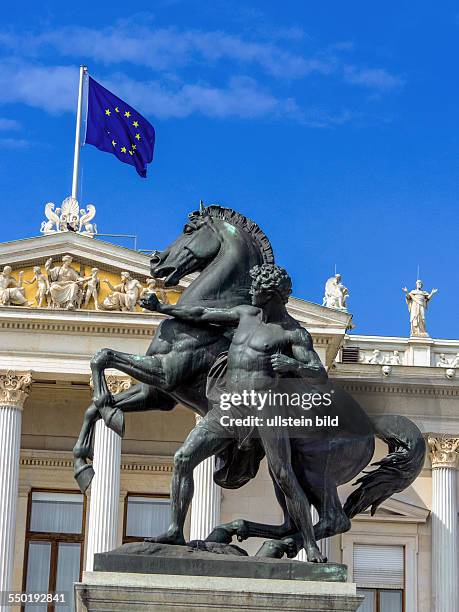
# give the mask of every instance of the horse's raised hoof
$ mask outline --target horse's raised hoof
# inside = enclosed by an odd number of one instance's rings
[[[83,494],[86,492],[90,485],[95,474],[93,467],[89,464],[86,464],[80,468],[76,469],[74,476],[76,480],[80,490]]]
[[[286,550],[286,544],[281,541],[269,540],[270,541],[265,541],[261,547],[257,552],[255,556],[267,558],[275,558],[279,559],[283,557]]]
[[[230,544],[232,541],[232,533],[222,526],[216,526],[212,531],[205,540],[205,542],[212,542],[224,544]]]
[[[107,406],[103,406],[99,411],[107,427],[123,438],[125,431],[125,424],[124,413],[118,408],[114,408]]]

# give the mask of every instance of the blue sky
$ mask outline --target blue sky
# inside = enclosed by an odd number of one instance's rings
[[[139,248],[162,248],[180,232],[188,212],[196,207],[199,200],[231,206],[255,219],[271,238],[279,264],[290,270],[296,296],[320,303],[325,281],[336,265],[351,293],[349,304],[359,334],[408,335],[408,315],[401,286],[414,286],[418,264],[427,289],[439,287],[429,313],[428,329],[433,337],[459,338],[457,258],[458,254],[458,83],[457,72],[459,14],[456,3],[402,2],[394,3],[269,1],[238,2],[166,0],[134,3],[106,2],[51,3],[17,3],[9,6],[0,31],[0,181],[2,200],[1,241],[37,235],[47,200],[59,203],[70,194],[78,65],[85,62],[93,76],[141,112],[155,125],[157,136],[155,158],[146,180],[139,178],[133,168],[87,145],[82,152],[82,204],[95,203],[99,231],[139,235]]]

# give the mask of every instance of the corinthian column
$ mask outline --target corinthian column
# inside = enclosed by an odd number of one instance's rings
[[[118,546],[120,480],[121,454],[121,437],[106,426],[101,418],[95,425],[93,466],[95,473],[91,487],[90,497],[86,561],[86,571],[92,571],[94,563],[94,553],[110,551]],[[129,378],[114,376],[106,376],[107,385],[110,393],[114,395],[129,388],[132,382]]]
[[[324,556],[329,560],[330,548],[330,538],[324,538],[317,543],[319,549]],[[319,516],[314,506],[311,506],[311,514],[312,524],[315,525],[319,520]],[[306,551],[303,547],[299,552],[295,558],[295,560],[303,561],[307,561]]]
[[[214,483],[213,476],[215,459],[213,455],[201,463],[195,468],[193,473],[194,483],[194,494],[192,502],[191,513],[190,540],[204,540],[219,522],[220,517],[221,495],[221,488]],[[196,414],[196,424],[202,417]]]
[[[22,408],[29,393],[32,380],[30,372],[24,373],[10,371],[0,374],[0,591],[12,590],[12,585],[16,523],[16,512],[18,492]]]
[[[458,612],[458,572],[457,495],[456,482],[458,461],[459,437],[435,436],[429,436],[428,441],[432,466],[432,582],[432,612]]]

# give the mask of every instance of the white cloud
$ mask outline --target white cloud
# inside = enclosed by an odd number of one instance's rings
[[[21,125],[17,120],[6,118],[0,118],[0,131],[16,131],[20,129]]]
[[[141,111],[159,118],[184,117],[197,113],[212,117],[221,118],[231,116],[250,118],[274,115],[296,118],[300,115],[293,98],[280,99],[260,88],[254,80],[247,77],[232,77],[226,87],[216,87],[205,83],[171,84],[168,88],[158,80],[146,81],[137,81],[120,72],[103,80],[104,84]],[[22,103],[53,113],[74,111],[76,106],[76,96],[78,77],[78,71],[75,67],[63,66],[46,67],[35,64],[13,61],[0,62],[0,103]]]
[[[117,75],[104,81],[105,86],[116,91],[119,96],[128,100],[134,105],[159,118],[184,117],[197,113],[216,118],[223,118],[229,116],[236,116],[242,118],[256,118],[273,115],[296,117],[299,112],[293,99],[279,99],[267,91],[261,89],[255,81],[247,77],[234,77],[230,79],[226,87],[215,87],[204,83],[184,84],[174,88],[167,88],[158,81],[141,82],[135,81],[123,75]]]
[[[31,142],[25,139],[4,138],[0,138],[0,147],[3,149],[7,148],[8,149],[23,149],[28,148],[33,145]]]
[[[373,69],[360,69],[354,66],[344,66],[344,77],[346,81],[352,84],[361,85],[374,90],[382,92],[391,90],[398,87],[401,87],[404,83],[403,79],[390,73],[386,70],[381,68]]]
[[[0,32],[0,45],[16,52],[36,54],[50,46],[54,48],[63,56],[95,59],[108,65],[126,62],[147,67],[156,70],[167,71],[179,69],[191,64],[212,65],[225,60],[235,63],[257,67],[278,78],[301,78],[312,73],[330,74],[335,68],[335,62],[330,58],[316,54],[306,57],[302,53],[289,51],[269,40],[250,40],[220,31],[180,30],[173,28],[154,28],[130,22],[121,23],[98,30],[93,28],[75,26],[56,29],[52,31],[35,34],[17,35],[13,32]],[[295,30],[290,30],[291,37]]]
[[[313,76],[341,80],[382,93],[401,86],[403,80],[382,68],[362,68],[343,61],[339,54],[352,50],[352,43],[345,41],[308,55],[298,50],[304,37],[302,30],[294,29],[274,35],[250,39],[220,31],[179,30],[175,28],[154,28],[146,18],[140,26],[138,17],[100,29],[74,26],[36,33],[18,34],[13,31],[0,31],[0,48],[7,49],[12,56],[0,60],[0,103],[22,103],[54,113],[75,111],[78,73],[76,66],[65,65],[63,58],[76,58],[99,65],[97,72],[108,87],[147,114],[160,118],[178,118],[198,114],[216,118],[233,116],[242,118],[285,117],[310,126],[319,127],[347,123],[355,114],[348,111],[315,110],[313,99],[308,100],[308,108],[301,108],[284,79],[302,79]],[[153,70],[144,71],[142,80],[133,78],[132,65]],[[45,66],[42,60],[50,61],[50,56],[57,65]],[[194,82],[190,80],[189,73],[202,75]],[[268,76],[260,77],[260,70]],[[261,77],[265,86],[259,85]],[[287,90],[287,94],[278,93]]]
[[[78,76],[78,71],[75,67],[63,66],[55,66],[47,67],[35,64],[19,62],[12,60],[0,61],[0,103],[23,103],[33,107],[41,108],[52,113],[74,110],[76,105]]]

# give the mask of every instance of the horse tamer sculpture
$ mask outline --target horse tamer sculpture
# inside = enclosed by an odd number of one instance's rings
[[[225,488],[239,488],[255,476],[261,460],[266,456],[275,493],[284,515],[283,525],[267,525],[241,519],[216,527],[206,541],[230,543],[235,535],[240,541],[254,536],[268,539],[257,554],[271,557],[294,556],[304,547],[309,561],[325,562],[316,541],[349,530],[351,517],[371,507],[371,514],[388,497],[407,488],[421,472],[427,447],[420,431],[407,417],[390,415],[371,418],[354,399],[330,380],[313,347],[310,335],[285,309],[292,283],[286,271],[275,265],[271,244],[257,224],[228,207],[202,206],[190,215],[182,234],[165,250],[151,257],[151,275],[164,280],[165,287],[176,285],[186,274],[200,273],[184,291],[177,305],[161,305],[153,293],[142,301],[142,307],[171,316],[161,322],[145,356],[127,354],[110,349],[100,350],[91,361],[94,389],[93,402],[86,411],[80,436],[74,449],[76,480],[84,493],[95,475],[91,464],[94,423],[100,418],[121,437],[124,432],[124,412],[172,409],[180,402],[203,417],[174,457],[171,502],[171,524],[167,532],[150,540],[184,545],[183,524],[193,493],[193,468],[209,456],[216,455],[215,482]],[[259,415],[258,394],[274,396],[276,391],[291,401],[294,395],[327,397],[330,401],[304,408],[287,400],[288,408],[274,403],[265,404],[263,418],[294,417],[296,424],[258,425],[238,425],[237,418]],[[374,452],[376,436],[386,443],[390,453],[357,481],[358,487],[342,506],[336,488],[353,480],[369,464]],[[117,369],[140,381],[129,389],[112,397],[103,376],[106,368]],[[223,406],[221,399],[245,394],[251,400]],[[312,526],[310,506],[316,507],[320,520]],[[328,417],[333,416],[339,425],[330,427]],[[311,422],[298,425],[305,413]]]

